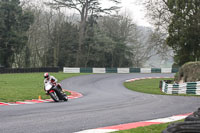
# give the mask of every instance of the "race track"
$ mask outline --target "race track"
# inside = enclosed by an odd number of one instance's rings
[[[76,99],[70,100],[67,102],[53,103],[55,102],[30,105],[6,106],[0,106],[0,133],[70,133],[90,129],[120,124],[154,119],[162,117],[168,117],[174,115],[188,113],[195,111],[200,105],[200,98],[196,97],[168,96],[145,94],[131,91],[127,89],[123,86],[123,82],[128,79],[146,77],[162,77],[160,76],[169,77],[174,74],[93,74],[91,75],[86,75],[72,78],[62,81],[63,88],[81,93],[83,97]]]

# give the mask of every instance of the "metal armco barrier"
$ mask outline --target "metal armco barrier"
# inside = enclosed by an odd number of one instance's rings
[[[178,68],[80,68],[76,67],[78,68],[68,67],[64,67],[63,70],[64,73],[174,73],[178,72]]]
[[[57,67],[45,67],[41,68],[0,68],[0,73],[25,73],[40,72],[59,72],[59,68]]]
[[[187,116],[189,117],[186,117],[184,122],[174,123],[169,125],[162,133],[200,133],[200,107],[198,110],[193,113],[194,114]]]

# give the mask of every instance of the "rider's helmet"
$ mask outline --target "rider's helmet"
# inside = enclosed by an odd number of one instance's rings
[[[47,79],[48,79],[50,75],[48,73],[44,73],[44,78]]]

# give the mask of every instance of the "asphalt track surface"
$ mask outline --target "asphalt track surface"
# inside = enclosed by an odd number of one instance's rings
[[[168,96],[145,94],[128,90],[123,86],[123,82],[128,79],[146,77],[172,76],[172,74],[95,74],[91,75],[86,75],[63,80],[61,84],[62,84],[64,88],[82,93],[83,97],[76,99],[70,100],[67,102],[54,103],[54,102],[29,105],[7,106],[0,106],[0,133],[70,133],[90,129],[121,124],[155,119],[163,117],[168,117],[174,115],[188,113],[195,111],[200,105],[200,98],[196,97]]]

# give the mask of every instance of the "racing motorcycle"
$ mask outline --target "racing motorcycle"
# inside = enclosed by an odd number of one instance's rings
[[[46,82],[44,88],[47,93],[48,96],[49,94],[51,98],[56,102],[58,102],[62,100],[67,101],[68,101],[68,98],[66,94],[62,92],[62,90],[57,84],[53,84],[50,82]]]

